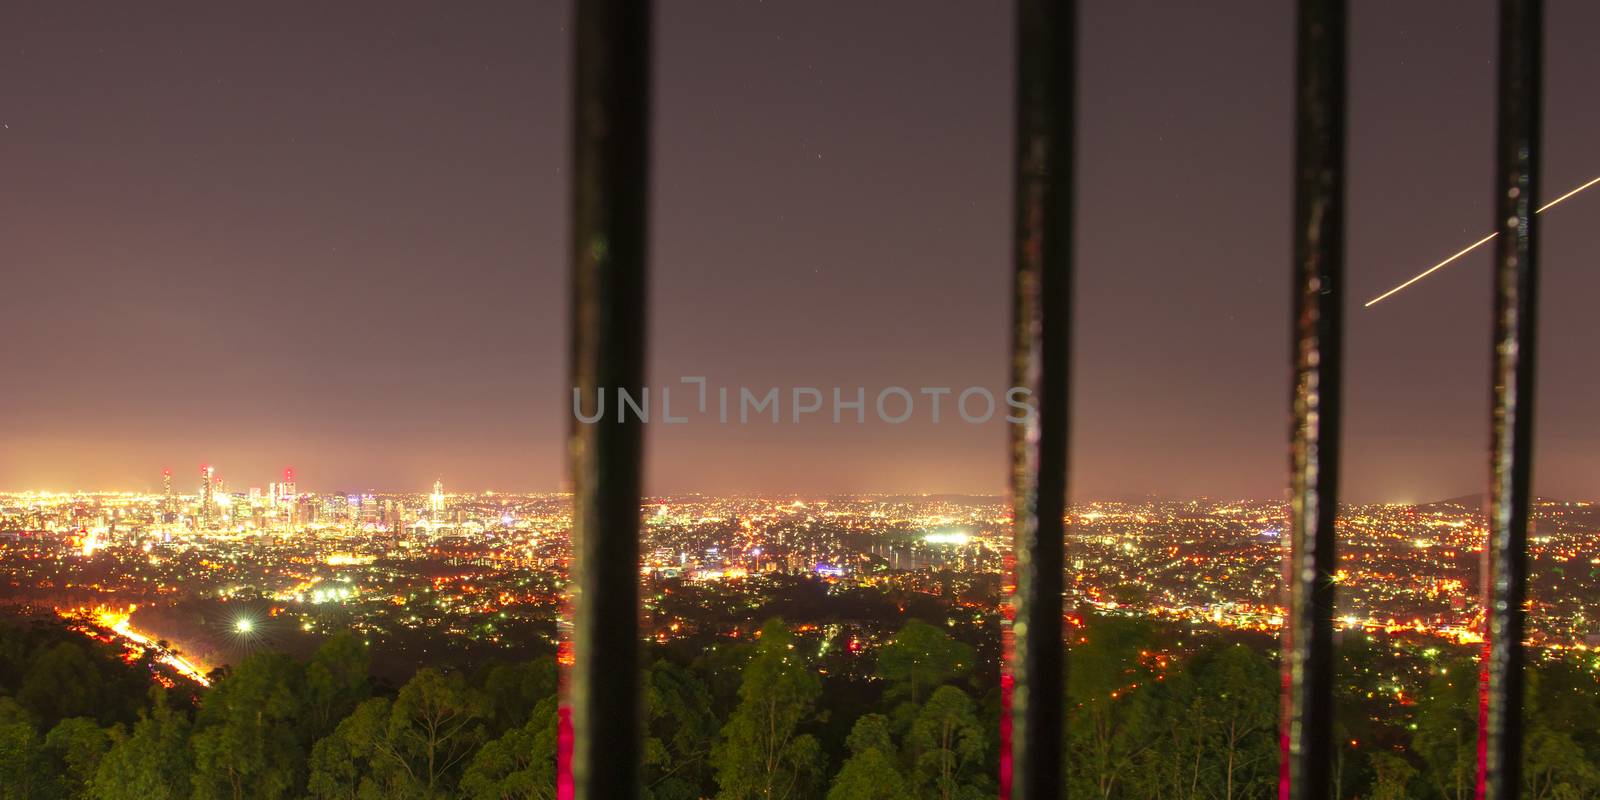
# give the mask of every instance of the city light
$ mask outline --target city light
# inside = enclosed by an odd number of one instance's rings
[[[923,536],[922,541],[927,544],[946,545],[967,545],[971,540],[971,536],[963,531],[944,531],[929,533]]]
[[[348,628],[392,637],[461,636],[493,645],[517,625],[547,625],[561,610],[572,557],[570,501],[566,494],[445,493],[441,484],[410,493],[300,492],[229,492],[209,467],[199,491],[181,495],[161,481],[155,493],[0,493],[0,529],[19,531],[0,543],[16,581],[72,593],[174,608],[196,602],[215,607],[239,646],[258,640],[273,617],[275,632]],[[1012,546],[1010,507],[1000,501],[894,497],[814,498],[696,495],[648,498],[641,503],[640,574],[655,642],[701,635],[695,609],[680,606],[679,587],[699,586],[707,614],[764,603],[765,594],[791,580],[824,581],[835,591],[896,592],[903,596],[960,597],[974,621],[1004,616],[1004,568]],[[1146,501],[1076,503],[1070,510],[1067,607],[1218,629],[1276,633],[1282,626],[1283,505],[1271,501]],[[1482,614],[1476,579],[1459,566],[1480,552],[1485,535],[1477,506],[1373,504],[1340,509],[1339,628],[1457,644],[1481,640]],[[1583,565],[1584,575],[1600,560],[1600,505],[1539,502],[1533,511],[1539,534],[1530,538],[1530,557],[1559,565]],[[1529,644],[1549,651],[1594,646],[1600,603],[1584,594],[1530,606]],[[168,627],[149,637],[185,641],[198,635],[174,615],[152,615],[150,624]],[[857,633],[871,653],[871,632]]]

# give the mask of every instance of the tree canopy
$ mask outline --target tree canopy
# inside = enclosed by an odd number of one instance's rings
[[[62,629],[0,626],[0,779],[0,800],[555,800],[560,716],[554,659],[490,664],[470,673],[423,667],[395,689],[374,682],[367,647],[353,635],[332,636],[307,659],[260,652],[225,670],[208,689],[162,687],[160,665],[122,662]],[[967,689],[973,649],[932,624],[910,621],[854,674],[836,674],[854,662],[825,654],[824,640],[772,618],[753,636],[689,659],[652,658],[640,678],[643,697],[641,795],[652,800],[970,800],[995,796],[998,759],[998,704],[992,693],[976,699]],[[1064,758],[1070,796],[1107,800],[1253,798],[1269,795],[1276,777],[1279,679],[1274,642],[1246,636],[1206,635],[1175,650],[1150,623],[1124,617],[1092,618],[1071,630]],[[1401,693],[1395,649],[1352,636],[1343,641],[1336,796],[1344,800],[1464,800],[1472,795],[1477,743],[1477,665],[1464,650],[1405,662],[1424,679]],[[1523,796],[1535,800],[1600,798],[1600,681],[1585,662],[1548,660],[1529,670]],[[140,687],[133,697],[107,697],[131,685]]]

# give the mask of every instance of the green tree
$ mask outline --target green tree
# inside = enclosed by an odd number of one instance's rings
[[[897,751],[893,739],[888,718],[883,715],[869,713],[861,716],[854,724],[846,742],[847,749],[853,754],[857,754],[874,749],[891,756]]]
[[[964,691],[954,686],[941,686],[933,692],[913,722],[909,738],[912,749],[916,754],[915,783],[921,796],[946,800],[983,797],[987,786],[981,769],[986,743],[985,731],[979,722],[973,701]]]
[[[552,694],[540,702],[525,725],[510,730],[479,748],[464,772],[460,784],[463,796],[476,800],[553,800],[556,796],[556,781],[558,733],[558,701]]]
[[[1592,676],[1582,674],[1565,664],[1552,664],[1529,672],[1524,717],[1527,734],[1523,754],[1523,796],[1532,800],[1560,800],[1600,797],[1600,768],[1585,750],[1582,741],[1593,741],[1595,724],[1595,710],[1598,685]]]
[[[1154,676],[1139,660],[1153,639],[1149,626],[1141,622],[1117,618],[1096,618],[1073,645],[1067,688],[1069,707],[1067,738],[1068,774],[1077,795],[1112,798],[1127,781],[1146,751],[1157,744],[1159,701],[1164,695],[1154,691]]]
[[[26,711],[9,697],[0,696],[0,800],[32,800],[46,796],[50,788],[46,771],[42,768],[44,760],[41,740]]]
[[[27,639],[21,627],[5,622],[0,622],[0,694],[13,695],[17,691],[20,679],[26,675],[28,662],[29,648]]]
[[[1432,791],[1445,800],[1465,800],[1473,796],[1476,765],[1476,708],[1477,666],[1470,661],[1461,660],[1440,669],[1433,674],[1418,704],[1416,732],[1412,739],[1411,749],[1423,762],[1426,781]]]
[[[1210,743],[1209,732],[1196,724],[1190,715],[1197,703],[1194,676],[1170,663],[1160,680],[1141,687],[1139,691],[1151,709],[1151,720],[1157,729],[1149,747],[1135,758],[1133,769],[1126,773],[1126,796],[1157,797],[1167,800],[1193,800],[1204,796],[1211,788],[1213,771],[1206,757]],[[1069,736],[1075,736],[1076,720],[1069,720]],[[1086,788],[1081,794],[1093,794]]]
[[[646,716],[643,773],[646,797],[652,800],[693,800],[702,796],[709,777],[709,758],[719,725],[712,711],[712,699],[708,687],[689,670],[667,661],[661,660],[653,663],[645,675],[644,700]]]
[[[1370,636],[1348,630],[1340,638],[1337,649],[1338,663],[1334,688],[1334,738],[1333,776],[1335,797],[1362,796],[1356,790],[1362,787],[1376,785],[1378,781],[1373,755],[1384,752],[1383,743],[1394,741],[1406,735],[1391,726],[1400,715],[1396,698],[1391,693],[1372,691],[1371,679],[1385,670],[1384,660],[1393,647],[1378,647]]]
[[[525,724],[536,707],[557,692],[557,670],[555,660],[549,656],[524,662],[492,665],[484,676],[483,685],[491,710],[488,726],[491,735],[497,735]]]
[[[53,644],[36,654],[17,693],[16,700],[35,714],[48,726],[64,718],[74,716],[95,716],[102,712],[99,689],[102,685],[102,677],[94,662],[78,643],[64,641]]]
[[[308,789],[312,796],[324,800],[366,800],[380,798],[430,798],[447,796],[455,784],[455,778],[484,737],[485,702],[481,693],[469,688],[461,676],[429,668],[420,671],[403,687],[393,703],[383,698],[368,699],[311,749]]]
[[[314,741],[330,733],[338,723],[371,694],[370,655],[367,645],[353,633],[343,632],[323,642],[305,668],[306,732],[310,740]]]
[[[62,720],[44,738],[44,752],[50,763],[50,771],[59,776],[65,796],[73,798],[88,798],[95,773],[112,744],[111,735],[90,719],[79,716]]]
[[[1529,731],[1524,747],[1523,780],[1523,797],[1533,800],[1565,800],[1600,796],[1600,768],[1586,758],[1585,753],[1570,734],[1551,730],[1547,725],[1535,723]]]
[[[0,695],[7,695],[27,711],[37,732],[47,731],[63,719],[74,716],[90,717],[104,726],[120,722],[128,726],[137,720],[151,683],[150,671],[169,671],[152,660],[148,653],[131,663],[123,662],[121,648],[88,640],[59,621],[36,621],[23,627],[0,620]]]
[[[824,758],[814,736],[801,732],[802,726],[813,720],[815,704],[821,693],[820,679],[793,652],[793,635],[781,620],[773,619],[764,624],[753,655],[743,670],[739,692],[739,704],[724,727],[713,755],[720,800],[782,800],[810,796]]]
[[[1203,728],[1210,744],[1208,756],[1217,777],[1213,795],[1226,799],[1264,796],[1275,777],[1277,752],[1276,729],[1278,718],[1278,674],[1272,659],[1242,644],[1231,644],[1215,648],[1195,659],[1196,693],[1191,719]]]
[[[1554,730],[1572,735],[1576,743],[1593,756],[1600,756],[1600,725],[1595,725],[1595,720],[1600,719],[1600,678],[1589,666],[1569,661],[1542,662],[1534,673],[1528,689],[1539,722]]]
[[[308,792],[318,800],[368,800],[414,796],[413,786],[401,763],[386,742],[391,706],[387,699],[375,698],[364,702],[337,725],[333,733],[318,741],[312,749],[309,764]]]
[[[1388,752],[1381,751],[1374,754],[1371,759],[1375,776],[1372,789],[1365,797],[1369,800],[1406,800],[1412,796],[1408,786],[1417,774],[1417,770],[1401,756]]]
[[[906,780],[897,763],[888,718],[878,714],[865,714],[856,721],[847,740],[847,746],[851,753],[834,779],[826,800],[911,800],[912,796]]]
[[[393,706],[385,740],[388,753],[401,764],[407,773],[430,796],[443,791],[450,785],[450,779],[482,740],[487,709],[482,694],[469,688],[460,674],[447,674],[430,668],[419,671],[401,690]]]
[[[305,678],[302,664],[286,654],[271,653],[253,655],[207,692],[198,711],[192,741],[195,759],[194,800],[276,800],[298,792],[304,780],[307,747],[301,734]]]
[[[96,771],[90,795],[98,800],[174,800],[190,796],[192,765],[189,743],[190,724],[187,717],[169,707],[165,693],[158,688],[151,691],[152,705],[149,711],[142,714],[129,733],[124,735],[120,729],[113,729],[111,746]]]
[[[905,698],[916,705],[928,689],[967,673],[973,665],[974,655],[971,647],[950,637],[945,631],[914,618],[907,622],[880,651],[877,664],[877,675],[890,683],[889,696]]]

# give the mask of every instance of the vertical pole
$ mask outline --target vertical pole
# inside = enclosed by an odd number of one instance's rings
[[[1011,429],[1014,546],[1003,694],[1001,795],[1016,800],[1039,800],[1063,795],[1064,661],[1063,651],[1063,600],[1069,401],[1073,160],[1076,38],[1076,3],[1069,0],[1019,0],[1017,7],[1017,118],[1015,164],[1014,318],[1011,385],[1028,389],[1037,412]]]
[[[1519,795],[1523,732],[1522,711],[1524,697],[1523,650],[1527,572],[1526,549],[1531,482],[1537,304],[1536,213],[1538,154],[1540,136],[1543,0],[1501,0],[1500,11],[1498,75],[1498,127],[1495,178],[1495,248],[1491,447],[1488,540],[1484,553],[1485,656],[1481,681],[1478,798],[1509,800]]]
[[[1283,687],[1279,797],[1288,800],[1332,797],[1334,656],[1332,637],[1341,408],[1344,246],[1344,186],[1347,11],[1343,0],[1300,0],[1298,14],[1295,128],[1296,139],[1293,250],[1293,381],[1292,388],[1290,532],[1286,568],[1288,619],[1283,639]]]
[[[573,388],[588,414],[604,411],[596,423],[572,422],[568,444],[574,490],[571,664],[566,678],[559,788],[561,797],[582,800],[622,800],[638,796],[639,734],[638,545],[641,481],[642,427],[637,418],[622,419],[616,404],[619,390],[641,398],[644,382],[651,5],[640,0],[583,0],[576,4],[573,121],[572,331],[570,365]]]

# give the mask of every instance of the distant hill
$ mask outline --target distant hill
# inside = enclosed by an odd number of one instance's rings
[[[1479,510],[1485,507],[1487,497],[1485,493],[1478,493],[1465,495],[1433,501],[1428,503],[1418,505],[1418,509],[1433,510],[1443,510],[1447,507],[1462,508],[1473,510]]]
[[[1449,498],[1419,505],[1418,509],[1431,510],[1443,510],[1451,508],[1458,509],[1481,510],[1487,507],[1487,493],[1478,493]],[[1555,498],[1534,496],[1534,504],[1549,503],[1560,503],[1565,501]]]

